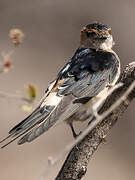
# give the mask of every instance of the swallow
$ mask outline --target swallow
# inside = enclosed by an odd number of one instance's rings
[[[91,108],[94,102],[95,102],[108,91],[109,87],[115,85],[120,75],[120,61],[118,56],[112,49],[114,42],[110,27],[99,22],[95,22],[85,26],[81,29],[80,38],[80,44],[78,48],[73,56],[58,73],[54,81],[50,83],[46,91],[44,96],[39,104],[35,110],[31,114],[18,124],[9,131],[9,135],[0,142],[3,143],[6,139],[11,139],[0,148],[6,147],[9,144],[19,138],[18,145],[22,144],[26,142],[30,142],[32,141],[51,128],[55,123],[60,121],[64,121],[69,124],[72,130],[74,138],[76,134],[73,127],[73,121],[83,121],[87,119],[88,115],[90,115]]]

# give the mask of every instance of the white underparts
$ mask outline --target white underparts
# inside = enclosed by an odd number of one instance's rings
[[[107,50],[112,48],[115,43],[114,43],[112,35],[110,35],[102,44],[101,42],[100,49]]]

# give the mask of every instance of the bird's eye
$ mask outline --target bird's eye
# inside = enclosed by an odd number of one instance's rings
[[[86,33],[87,37],[94,36],[97,34],[95,32],[87,31]]]

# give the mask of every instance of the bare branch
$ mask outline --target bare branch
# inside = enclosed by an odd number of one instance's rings
[[[104,119],[98,124],[96,124],[96,126],[82,141],[75,146],[73,148],[69,154],[57,177],[56,176],[56,180],[80,180],[85,174],[87,170],[87,166],[91,157],[98,147],[103,141],[106,136],[117,121],[118,119],[123,113],[127,108],[132,100],[134,99],[135,95],[135,88],[134,90],[135,81],[134,83],[135,77],[135,62],[134,62],[132,63],[131,63],[126,67],[119,80],[120,83],[121,81],[124,85],[118,89],[115,90],[106,100],[104,104],[104,105],[99,112],[100,116],[99,117],[105,116],[104,117]],[[114,101],[115,103],[117,100],[117,104],[114,105]]]
[[[122,83],[119,83],[115,86],[111,88],[108,92],[105,97],[103,97],[93,105],[93,114],[95,118],[93,120],[88,126],[80,135],[64,148],[64,150],[58,154],[55,158],[51,157],[48,158],[49,164],[49,166],[53,166],[57,164],[72,148],[76,145],[90,132],[106,117],[117,107],[119,106],[122,101],[126,98],[126,95],[130,93],[135,86],[135,80],[134,82],[130,88],[125,92],[124,96],[123,96],[114,103],[109,109],[102,114],[100,115],[98,114],[99,106],[100,108],[102,104],[103,106],[103,102],[105,102],[105,99],[115,90],[123,85]]]
[[[0,92],[0,97],[4,98],[8,98],[9,100],[9,98],[13,99],[17,99],[28,103],[31,103],[31,100],[29,98],[25,97],[21,96],[23,95],[17,94],[8,93],[1,91]]]

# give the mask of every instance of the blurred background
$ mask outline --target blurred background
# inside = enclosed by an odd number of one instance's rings
[[[35,84],[38,88],[38,95],[36,103],[40,100],[49,82],[53,80],[57,73],[60,69],[74,53],[78,46],[79,42],[80,29],[84,25],[96,20],[111,26],[114,38],[116,44],[114,48],[121,60],[122,68],[127,64],[135,60],[135,24],[134,20],[135,16],[135,1],[119,0],[115,1],[111,0],[87,0],[83,1],[79,0],[37,0],[22,1],[16,0],[0,0],[0,52],[8,52],[14,48],[8,36],[9,30],[13,28],[19,28],[25,33],[25,37],[24,41],[11,57],[14,68],[8,73],[4,73],[0,74],[0,91],[14,93],[20,91],[25,94],[24,85],[30,83]],[[18,146],[14,143],[4,149],[0,150],[0,179],[5,180],[38,180],[43,173],[47,165],[48,156],[56,156],[73,138],[69,128],[64,123],[54,128],[31,143]],[[112,130],[107,138],[107,143],[101,146],[90,161],[87,173],[83,180],[103,180],[107,179],[112,180],[121,180],[135,179],[135,123],[134,118],[135,114],[134,110],[135,102],[130,107]],[[21,110],[22,102],[14,98],[9,99],[0,97],[0,139],[5,138],[9,129],[29,114]],[[58,164],[52,168],[47,180],[53,180],[57,174],[61,167],[63,160]]]

